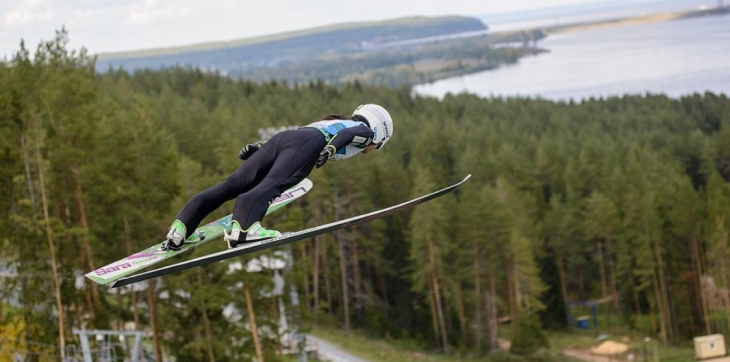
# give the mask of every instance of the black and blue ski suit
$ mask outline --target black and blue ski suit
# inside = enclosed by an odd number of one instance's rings
[[[267,141],[224,181],[193,196],[176,217],[185,224],[187,232],[186,238],[192,234],[206,216],[229,200],[236,199],[233,214],[233,220],[238,221],[244,231],[256,222],[263,220],[270,202],[281,195],[284,191],[300,182],[311,173],[322,151],[330,144],[338,150],[331,160],[342,160],[358,154],[371,143],[374,135],[369,126],[362,122],[349,119],[335,119],[331,116],[322,121],[313,123],[298,129],[279,132]]]

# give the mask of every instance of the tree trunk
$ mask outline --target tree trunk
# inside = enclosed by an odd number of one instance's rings
[[[156,357],[156,362],[163,362],[161,343],[156,317],[156,292],[155,294],[156,278],[148,279],[147,291],[148,301],[149,315],[152,331]]]
[[[561,293],[563,300],[567,319],[566,324],[571,328],[570,314],[571,316],[570,309],[568,298],[567,287],[567,279],[565,273],[562,252],[556,249],[556,261],[558,269],[559,276],[560,282]]]
[[[639,320],[643,319],[642,318],[642,314],[641,305],[640,305],[638,296],[639,290],[638,292],[634,286],[632,296],[633,294],[634,307]],[[650,332],[653,333],[653,331]]]
[[[723,301],[725,306],[726,312],[729,311],[730,311],[730,297],[726,294],[724,294],[723,297]],[[730,318],[726,318],[726,320],[728,324],[728,329],[730,329]]]
[[[488,328],[489,335],[488,335],[490,346],[490,351],[495,351],[499,349],[498,338],[498,321],[497,308],[495,300],[497,294],[496,287],[496,278],[492,272],[489,279],[490,280],[489,291],[487,297],[488,303],[487,307],[488,307],[487,311],[489,318],[489,330]]]
[[[340,280],[342,296],[342,302],[344,318],[344,329],[345,335],[349,335],[350,323],[349,319],[350,315],[349,308],[349,293],[347,279],[347,266],[345,242],[341,231],[335,231],[333,235],[338,246],[338,251],[340,274]],[[335,199],[334,216],[335,220],[339,220],[341,217],[340,209],[341,197],[337,189],[335,192]]]
[[[608,266],[609,272],[609,277],[611,285],[611,291],[614,297],[613,302],[613,310],[617,313],[619,312],[620,304],[620,300],[617,285],[615,268],[614,259],[614,255],[611,236],[607,236],[606,241],[606,258]]]
[[[599,266],[599,271],[601,282],[602,293],[602,297],[606,297],[608,294],[608,290],[606,278],[605,264],[604,259],[604,254],[600,239],[596,238],[596,244],[598,256]],[[611,318],[609,317],[607,321],[608,330],[611,331]],[[610,311],[611,307],[610,304],[606,304],[606,309],[608,309],[607,316],[610,315]]]
[[[462,343],[465,348],[468,345],[467,322],[464,303],[463,293],[461,285],[458,285],[456,288],[457,295],[456,296],[456,303],[458,316],[461,330],[462,338]],[[479,304],[477,300],[477,304]]]
[[[667,328],[666,321],[664,315],[662,298],[657,275],[656,271],[652,271],[652,276],[655,298],[655,307],[657,311],[659,322],[660,331],[660,335],[664,344],[668,343]]]
[[[134,286],[134,284],[133,283],[130,287],[131,303],[132,303],[133,315],[135,326],[135,330],[140,330],[141,327],[139,318],[139,313],[137,297],[137,292]]]
[[[587,294],[585,288],[585,282],[583,277],[583,273],[582,269],[578,268],[576,271],[575,281],[576,279],[578,283],[579,296],[581,300],[585,300],[587,296]]]
[[[95,311],[94,310],[94,305],[92,293],[90,290],[92,288],[88,285],[91,284],[85,281],[84,296],[88,313],[89,313],[90,318],[94,318]]]
[[[139,313],[137,303],[137,293],[135,289],[135,284],[130,284],[130,294],[134,320],[135,326],[135,331],[140,329]],[[132,254],[131,238],[131,232],[128,220],[126,216],[123,217],[123,222],[125,233],[125,245],[127,254],[130,255]]]
[[[306,311],[311,311],[313,307],[313,301],[311,295],[310,283],[308,274],[304,273],[302,279],[304,296],[304,307]],[[302,242],[299,247],[301,260],[306,260],[310,259],[310,255],[308,253],[308,245]],[[311,259],[315,259],[316,251],[311,253]],[[314,247],[311,249],[316,250]]]
[[[57,265],[55,247],[48,208],[48,200],[45,187],[45,180],[40,149],[37,145],[35,150],[38,169],[42,206],[46,233],[51,259],[51,264],[54,284],[56,305],[58,312],[58,320],[59,344],[61,359],[65,359],[65,332],[64,311],[61,294],[61,283],[59,279],[58,267]]]
[[[599,268],[599,272],[601,281],[602,297],[608,296],[607,285],[605,268],[603,248],[600,239],[596,239],[596,244],[598,256]]]
[[[26,176],[26,180],[29,194],[29,198],[31,203],[31,209],[34,216],[37,214],[37,202],[33,185],[31,173],[30,163],[29,159],[30,157],[27,153],[25,143],[25,136],[21,135],[20,139],[21,145],[21,155],[23,160]]]
[[[283,356],[283,350],[282,331],[281,314],[279,311],[279,307],[278,303],[279,303],[278,297],[275,295],[270,299],[272,302],[272,314],[274,317],[276,328],[275,332],[277,341],[277,353],[279,356]]]
[[[484,324],[484,329],[486,333],[486,339],[489,352],[493,352],[499,349],[497,334],[497,329],[498,323],[496,310],[494,310],[494,302],[492,294],[489,290],[485,290],[483,294],[484,296],[485,319]],[[478,304],[481,304],[481,301],[477,300]]]
[[[313,254],[314,258],[313,265],[313,283],[314,303],[314,307],[315,313],[319,313],[319,278],[320,280],[319,274],[321,266],[320,265],[320,246],[319,237],[315,236],[312,239],[314,243],[314,250]],[[315,216],[316,221],[319,222],[321,218],[322,208],[321,203],[317,203],[316,211]]]
[[[719,265],[715,265],[714,268],[719,268],[719,282],[722,287],[728,289],[728,277],[726,273],[726,268],[727,250],[723,247],[723,251],[722,251],[720,256],[716,258],[716,263]],[[730,330],[730,318],[725,318],[726,320],[728,330]],[[725,313],[730,314],[730,305],[727,305],[726,308]],[[724,246],[725,240],[722,245]]]
[[[358,228],[354,225],[352,228],[352,243],[351,247],[352,257],[352,266],[354,274],[355,309],[357,318],[356,325],[362,322],[362,315],[364,300],[362,289],[362,275],[360,267],[358,245],[356,236]],[[348,204],[350,217],[356,216],[354,206],[355,202],[353,198],[352,183],[348,182],[346,183],[348,195]]]
[[[482,328],[482,324],[484,321],[481,310],[481,282],[480,277],[481,273],[480,258],[480,251],[477,244],[473,242],[473,248],[474,252],[473,257],[474,277],[475,313],[475,320],[476,324],[475,335],[475,349],[477,356],[481,356]]]
[[[79,326],[84,324],[83,323],[83,319],[81,315],[82,311],[81,312],[82,308],[78,305],[80,304],[76,302],[73,305],[74,313],[74,317],[75,325]]]
[[[249,288],[248,283],[244,282],[243,289],[248,311],[250,328],[257,358],[257,362],[264,362],[263,355],[258,335],[253,306]]]
[[[451,336],[454,329],[452,326],[453,324],[452,318],[455,314],[452,310],[452,305],[448,299],[442,296],[441,301],[442,299],[443,313],[445,322],[444,324],[444,328],[447,333],[447,337]],[[440,289],[441,287],[439,282]],[[447,340],[448,342],[448,337]]]
[[[57,211],[59,215],[63,215],[65,226],[70,228],[75,227],[78,220],[74,220],[69,204],[69,200],[65,195],[57,201]],[[90,283],[84,282],[84,295],[88,317],[91,321],[95,319],[95,299],[92,291],[96,289],[96,283]],[[86,263],[86,255],[83,247],[78,250],[78,257],[69,262],[63,259],[59,260],[59,264],[73,264],[80,265],[84,270]],[[67,235],[56,241],[61,245],[73,243],[74,241],[71,235]],[[65,189],[65,184],[57,183],[54,189],[60,190]]]
[[[75,165],[70,165],[69,167],[74,177],[75,186],[75,195],[79,212],[80,221],[83,231],[81,241],[81,246],[85,253],[85,262],[86,260],[88,270],[92,271],[96,269],[93,262],[93,258],[89,236],[90,231],[86,211],[85,204],[83,201],[81,183],[78,174],[78,167]],[[89,283],[91,286],[94,299],[94,304],[97,305],[100,300],[98,287],[96,283]]]
[[[512,332],[514,333],[516,332],[517,312],[515,298],[514,283],[513,278],[513,274],[511,262],[507,262],[509,263],[505,269],[507,285],[508,300],[511,320],[511,324]]]
[[[117,302],[117,305],[120,309],[124,309],[124,305],[123,300],[121,293],[121,288],[116,288],[115,294]],[[124,330],[124,319],[122,315],[118,315],[116,321],[117,329],[120,330]]]
[[[325,295],[327,302],[328,313],[331,314],[333,313],[333,299],[331,281],[329,275],[329,266],[326,262],[323,265],[323,277],[325,284]],[[322,259],[327,261],[327,248],[322,246],[322,253],[323,251]]]
[[[436,304],[435,293],[432,283],[428,283],[429,293],[429,303],[431,315],[432,323],[432,327],[434,332],[435,344],[436,347],[441,347],[438,318],[436,310]]]
[[[349,318],[350,314],[349,309],[349,298],[347,278],[347,273],[346,260],[344,241],[342,237],[339,237],[336,231],[334,235],[337,241],[339,249],[339,263],[340,271],[341,279],[340,277],[342,292],[342,300],[344,319],[344,329],[345,335],[349,335],[350,323]]]
[[[318,237],[313,237],[314,244],[314,248],[313,275],[313,295],[314,309],[315,313],[319,313],[319,283],[320,275],[319,277],[320,265],[320,245]]]
[[[362,280],[361,269],[359,265],[359,256],[358,245],[357,240],[353,236],[352,245],[352,265],[354,273],[355,313],[357,319],[355,322],[356,328],[362,324],[363,316],[362,314],[364,309],[365,301],[365,297],[363,291],[362,284]]]
[[[436,304],[436,310],[440,327],[440,331],[442,342],[442,348],[444,353],[449,353],[448,340],[446,332],[446,328],[443,307],[440,294],[440,288],[435,270],[436,263],[435,258],[435,247],[433,241],[429,239],[429,257],[432,269],[431,278],[431,282],[433,285],[434,297]]]
[[[707,335],[711,333],[710,319],[708,312],[708,305],[705,291],[702,285],[701,279],[703,274],[697,237],[693,235],[690,239],[690,246],[692,257],[691,255],[692,264],[695,276],[694,280],[695,288],[694,288],[699,300],[697,302],[700,308],[700,313],[705,328],[704,333]]]
[[[201,303],[201,308],[203,323],[204,330],[206,342],[206,347],[208,355],[208,360],[211,362],[215,362],[214,352],[213,339],[210,323],[207,314],[206,302],[204,299]],[[196,273],[198,288],[202,289],[203,286],[201,272],[201,268],[196,268]]]
[[[385,279],[385,275],[379,267],[376,271],[377,278],[379,286],[380,287],[383,299],[386,305],[389,305],[389,297],[386,280]]]
[[[440,331],[442,347],[443,352],[449,354],[448,339],[446,333],[445,321],[444,317],[443,308],[441,300],[439,288],[439,284],[435,273],[432,273],[431,279],[433,284],[434,296],[436,304],[436,310],[440,327]]]
[[[665,330],[667,333],[665,344],[667,344],[669,340],[673,339],[673,325],[670,306],[669,305],[669,299],[667,285],[664,270],[663,259],[661,253],[661,248],[659,244],[659,240],[655,240],[654,245],[657,261],[657,266],[659,282],[661,308],[663,311],[662,315],[665,320]]]

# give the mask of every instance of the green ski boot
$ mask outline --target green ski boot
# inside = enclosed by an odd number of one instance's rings
[[[278,237],[283,235],[279,231],[273,230],[269,230],[263,227],[260,222],[256,222],[246,230],[242,230],[239,223],[235,220],[232,222],[230,234],[224,231],[224,239],[228,244],[229,249],[234,248],[243,243],[249,243]]]

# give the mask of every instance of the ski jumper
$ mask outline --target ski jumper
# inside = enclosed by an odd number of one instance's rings
[[[237,221],[243,229],[247,229],[256,222],[262,220],[271,201],[281,195],[284,191],[300,182],[310,174],[316,163],[322,150],[330,144],[338,150],[331,160],[342,160],[358,154],[371,143],[374,135],[373,131],[364,123],[351,120],[323,120],[298,129],[279,132],[266,142],[245,162],[224,181],[192,197],[176,217],[185,224],[187,232],[186,238],[190,236],[206,216],[229,200],[236,199],[233,214],[233,220]]]

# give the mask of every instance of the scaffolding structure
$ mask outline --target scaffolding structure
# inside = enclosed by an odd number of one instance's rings
[[[133,362],[143,362],[147,360],[143,357],[142,340],[145,337],[151,337],[150,333],[141,331],[96,330],[77,329],[73,327],[73,334],[78,335],[81,345],[81,354],[84,362],[91,362],[95,361],[102,362],[109,362],[118,361],[117,348],[121,346],[129,355],[129,359],[122,358],[123,360]],[[131,352],[126,341],[128,336],[134,336]],[[90,335],[96,340],[97,347],[92,349],[89,340]],[[115,337],[117,341],[114,341]]]

